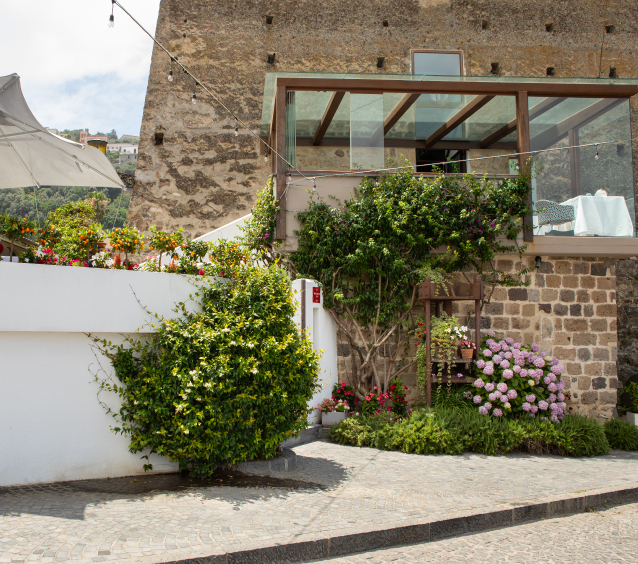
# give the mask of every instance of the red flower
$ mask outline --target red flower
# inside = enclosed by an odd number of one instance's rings
[[[199,270],[199,275],[204,275],[204,270],[202,269]]]
[[[225,276],[225,271],[221,271],[220,276],[223,277]]]

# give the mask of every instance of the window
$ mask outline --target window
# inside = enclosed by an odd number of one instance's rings
[[[425,139],[462,108],[468,101],[465,96],[442,94],[428,94],[420,96],[415,105],[415,117],[416,135],[418,139]],[[461,52],[436,51],[420,51],[414,50],[412,54],[412,69],[414,75],[445,76],[461,76],[463,72],[463,58]],[[462,161],[467,158],[465,151],[434,150],[417,150],[416,155],[417,172],[432,172],[432,164],[441,162],[449,159]],[[453,165],[442,167],[447,172],[465,172],[464,162]],[[463,138],[463,124],[449,134],[447,138]]]

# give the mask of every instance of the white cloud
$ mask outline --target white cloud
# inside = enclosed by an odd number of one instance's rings
[[[119,7],[115,5],[115,28],[108,28],[108,20],[111,10],[111,0],[23,0],[16,2],[1,0],[2,14],[0,21],[0,76],[15,73],[20,75],[24,95],[34,114],[44,125],[60,129],[89,127],[91,132],[115,128],[119,134],[139,132],[152,51],[152,40],[129,19]],[[160,0],[121,0],[123,4],[139,22],[153,34],[155,30]]]

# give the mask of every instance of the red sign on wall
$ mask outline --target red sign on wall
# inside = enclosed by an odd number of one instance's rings
[[[313,287],[313,303],[321,303],[321,291],[320,287]]]

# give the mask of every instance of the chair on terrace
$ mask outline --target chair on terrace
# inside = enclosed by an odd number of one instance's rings
[[[536,203],[536,209],[538,216],[538,226],[550,225],[550,227],[574,221],[575,219],[575,211],[573,207],[568,205],[564,206],[548,200],[538,200]],[[566,236],[575,235],[573,230],[558,231],[552,228],[546,235],[559,236]]]

